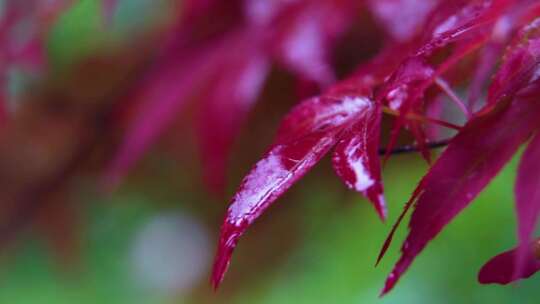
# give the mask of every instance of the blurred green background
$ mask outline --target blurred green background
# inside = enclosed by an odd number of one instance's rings
[[[26,235],[3,255],[0,270],[0,303],[20,304],[37,303],[360,303],[539,303],[538,276],[511,286],[481,286],[476,281],[477,270],[492,256],[513,246],[515,241],[515,223],[513,207],[513,185],[516,163],[515,159],[477,200],[461,215],[422,253],[394,291],[383,299],[377,298],[384,280],[397,256],[407,225],[401,227],[387,256],[377,269],[374,264],[381,245],[408,197],[427,167],[416,154],[392,157],[383,171],[390,214],[388,223],[381,223],[368,203],[358,195],[347,190],[333,174],[327,159],[273,206],[241,240],[222,288],[213,293],[209,283],[209,274],[222,216],[226,208],[226,201],[208,196],[200,183],[196,165],[165,153],[148,156],[120,191],[106,198],[88,189],[81,189],[75,194],[82,210],[82,253],[78,265],[69,269],[62,268],[43,242],[30,234]],[[165,1],[122,0],[110,30],[104,30],[99,14],[98,0],[81,0],[65,14],[51,33],[48,46],[50,58],[56,67],[68,66],[119,39],[127,39],[143,27],[156,21],[166,8]],[[241,139],[232,163],[241,163],[231,180],[233,186],[249,168],[249,162],[243,163],[245,155],[251,164],[263,150],[283,112],[277,109],[273,124],[262,127],[265,131],[249,153],[240,151],[241,147],[252,144],[247,134]],[[197,153],[189,148],[181,153],[184,160],[194,158]],[[261,105],[259,112],[270,106]]]

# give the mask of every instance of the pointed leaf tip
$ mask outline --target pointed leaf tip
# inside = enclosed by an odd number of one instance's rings
[[[385,222],[387,218],[388,214],[388,212],[385,200],[383,195],[381,194],[372,200],[372,201],[375,207],[376,211],[379,216],[381,220],[381,221]]]
[[[232,254],[238,242],[239,237],[242,235],[245,229],[239,226],[234,225],[226,220],[222,226],[220,238],[214,263],[211,278],[211,283],[214,289],[217,290],[222,282],[225,274],[229,266]]]
[[[422,193],[423,188],[423,184],[421,182],[416,188],[408,202],[405,205],[403,210],[396,221],[393,226],[382,247],[377,259],[375,266],[378,266],[381,261],[385,255],[393,239],[394,234],[404,218],[410,208],[416,200],[418,196]]]
[[[383,192],[383,186],[381,178],[381,170],[380,161],[378,153],[382,112],[380,106],[369,99],[363,98],[365,105],[365,110],[360,113],[352,126],[345,131],[335,149],[332,161],[335,172],[341,178],[348,188],[352,189],[361,193],[372,202],[380,218],[385,221],[387,214],[387,210]]]
[[[391,272],[386,279],[385,284],[381,293],[380,296],[383,296],[390,292],[395,286],[403,274],[408,268],[413,261],[413,257],[405,253],[409,250],[411,250],[407,242],[405,242],[402,248],[403,255],[396,264]]]
[[[385,282],[385,284],[379,295],[380,298],[384,297],[395,285],[396,281],[396,277],[391,273],[387,278]]]
[[[314,97],[299,104],[287,115],[281,124],[275,141],[268,151],[244,179],[228,210],[222,231],[212,279],[214,286],[219,285],[227,268],[233,250],[239,238],[254,221],[260,216],[285,192],[297,181],[302,177],[336,144],[342,131],[353,123],[355,118],[369,107],[369,100],[362,98],[341,97],[343,98]]]

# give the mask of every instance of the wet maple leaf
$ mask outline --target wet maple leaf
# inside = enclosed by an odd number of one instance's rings
[[[339,175],[348,186],[367,195],[373,202],[380,216],[384,218],[386,214],[380,178],[377,150],[378,145],[370,145],[378,142],[381,108],[367,96],[359,95],[331,96],[315,97],[305,101],[293,109],[283,121],[274,144],[243,181],[230,206],[222,230],[218,255],[214,269],[213,280],[215,287],[219,284],[228,265],[232,252],[239,238],[244,232],[272,203],[305,174],[339,141],[334,154],[334,166]]]
[[[536,101],[540,88],[537,73],[540,63],[538,38],[534,37],[538,30],[538,19],[522,29],[518,42],[512,46],[491,87],[486,107],[474,116],[451,142],[441,156],[420,183],[415,192],[419,194],[411,200],[417,202],[409,226],[410,231],[402,247],[402,255],[387,280],[383,294],[389,291],[423,248],[460,212],[468,205],[510,159],[517,150],[540,126],[537,121],[540,106]],[[519,171],[527,176],[518,178],[517,198],[518,208],[519,238],[525,248],[528,246],[530,235],[537,221],[538,210],[533,197],[526,192],[537,188],[522,188],[537,180],[522,167]],[[522,277],[522,265],[527,255],[527,249],[521,249],[516,256],[516,278]],[[524,161],[530,158],[529,154],[534,152],[534,141],[532,147],[524,156]],[[388,240],[383,250],[388,247]]]
[[[222,227],[212,279],[215,288],[221,282],[239,238],[262,213],[321,159],[323,155],[335,147],[333,160],[336,171],[348,187],[362,193],[370,199],[382,218],[386,215],[377,152],[379,147],[380,117],[383,111],[396,117],[391,139],[386,151],[390,156],[402,126],[411,131],[421,152],[429,160],[428,141],[422,124],[437,121],[424,115],[427,90],[436,87],[462,110],[468,122],[449,143],[446,149],[419,184],[403,214],[414,204],[409,234],[402,248],[402,255],[386,282],[383,294],[388,292],[410,265],[418,253],[462,210],[468,205],[540,126],[537,120],[540,110],[540,105],[533,100],[540,95],[538,91],[536,21],[528,23],[538,15],[527,13],[538,8],[532,1],[502,1],[451,1],[440,3],[431,14],[422,13],[425,31],[409,37],[399,32],[389,15],[399,20],[394,6],[405,5],[411,1],[384,1],[370,5],[395,41],[407,40],[408,56],[396,52],[401,42],[389,42],[389,51],[364,64],[351,76],[331,86],[320,95],[304,101],[290,112],[282,123],[274,143],[246,177],[232,200]],[[520,41],[512,43],[490,87],[488,100],[480,111],[474,112],[475,92],[468,105],[455,94],[451,87],[456,80],[445,81],[443,77],[466,58],[483,55],[492,60],[500,53],[498,45],[509,43],[512,35],[519,31]],[[520,219],[520,239],[526,242],[538,215],[535,202],[518,204],[529,215],[528,220]],[[473,93],[488,80],[486,63],[480,59],[474,77],[470,77]],[[383,256],[403,215],[394,227],[379,258]],[[518,267],[516,278],[525,276]],[[527,182],[535,177],[525,172]],[[526,276],[530,275],[530,268],[524,266]]]

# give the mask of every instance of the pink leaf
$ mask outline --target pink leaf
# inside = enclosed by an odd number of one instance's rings
[[[438,4],[439,0],[370,0],[368,3],[374,14],[394,40],[399,41],[407,41],[413,38],[424,23],[434,7]]]
[[[326,58],[330,44],[339,33],[344,30],[344,22],[339,16],[349,12],[343,9],[343,5],[324,1],[274,4],[270,1],[261,0],[257,2],[269,4],[277,10],[271,17],[276,22],[255,24],[246,29],[226,33],[219,43],[205,47],[195,33],[198,29],[189,23],[180,22],[178,28],[188,28],[167,38],[155,68],[130,95],[137,100],[138,106],[135,119],[127,133],[118,153],[111,164],[107,173],[108,185],[113,186],[142,155],[174,119],[183,107],[185,101],[202,82],[217,78],[216,86],[209,89],[208,105],[201,107],[207,111],[213,103],[217,108],[208,111],[208,116],[220,117],[218,119],[204,119],[208,124],[203,132],[208,136],[202,140],[207,176],[207,180],[216,189],[221,188],[227,151],[244,118],[251,102],[255,100],[255,95],[235,100],[227,98],[226,87],[235,90],[232,86],[256,92],[260,84],[257,78],[266,73],[267,63],[259,64],[259,68],[244,62],[265,61],[272,55],[277,55],[288,67],[302,77],[321,84],[329,84],[333,79],[331,68],[327,65]],[[188,1],[184,20],[192,21],[202,18],[201,14],[219,3],[214,0]],[[235,84],[233,79],[242,73],[244,63],[260,72],[247,72],[250,82],[240,78]],[[259,50],[240,53],[238,48],[243,48],[241,40],[246,40]],[[235,16],[235,5],[225,5],[228,15]],[[227,108],[226,112],[219,112],[217,107]],[[228,103],[232,107],[219,106],[220,103]],[[217,168],[219,170],[211,174],[207,173]],[[234,103],[243,109],[235,108]],[[236,66],[223,68],[230,64]],[[229,69],[240,69],[235,72]],[[209,131],[214,126],[216,130]]]
[[[517,254],[516,249],[504,252],[490,259],[480,270],[478,276],[478,281],[482,284],[490,284],[494,283],[501,284],[507,284],[519,279],[528,278],[540,270],[540,261],[532,255],[528,255],[523,259],[521,269],[518,276],[515,275],[516,268],[515,263],[517,259]]]
[[[534,5],[530,2],[524,1],[514,5],[512,8],[499,17],[493,24],[488,42],[480,54],[474,76],[469,87],[469,109],[474,110],[476,102],[480,96],[483,87],[490,76],[493,68],[493,62],[497,61],[507,44],[516,33],[516,29],[533,20],[538,14],[529,16],[526,14],[534,10]],[[515,81],[520,82],[519,78],[511,73],[521,70],[518,66],[521,64],[527,64],[526,53],[522,47],[519,47],[524,41],[532,38],[535,34],[539,25],[537,21],[534,21],[519,32],[513,44],[508,47],[509,52],[505,55],[507,64],[495,76],[490,87],[489,94],[488,103],[498,100],[500,96],[495,96],[500,93],[501,87],[513,87],[505,82],[513,78]],[[525,61],[520,63],[520,59]]]
[[[405,115],[414,108],[419,108],[422,104],[424,91],[427,87],[423,84],[432,78],[434,71],[432,67],[427,64],[423,58],[419,57],[410,57],[403,61],[386,83],[382,91],[381,97],[390,108],[399,112],[400,116],[396,119],[392,128],[391,137],[387,147],[387,152],[384,159],[389,158],[390,153],[397,141],[401,129],[406,124]]]
[[[383,214],[382,193],[382,185],[377,160],[373,150],[379,148],[373,144],[379,138],[373,133],[363,133],[370,134],[370,138],[356,138],[354,131],[358,129],[373,130],[380,127],[380,108],[367,97],[372,95],[372,88],[378,86],[390,72],[392,67],[398,64],[403,55],[397,48],[389,48],[379,56],[358,68],[354,75],[329,88],[322,97],[314,97],[298,105],[286,117],[280,127],[274,144],[246,177],[232,201],[222,227],[212,278],[215,288],[219,285],[228,267],[232,253],[240,237],[253,222],[257,218],[281,195],[322,158],[325,153],[341,139],[341,147],[336,148],[336,155],[342,154],[347,147],[360,148],[354,151],[354,156],[349,159],[337,156],[339,164],[336,169],[347,183],[357,183],[355,166],[358,168],[360,157],[374,183],[370,188],[361,190],[375,202],[380,214]],[[361,150],[366,142],[370,142],[365,150]]]
[[[437,119],[441,119],[443,113],[444,101],[442,95],[436,95],[427,102],[426,111],[425,109],[426,116]],[[432,124],[426,126],[426,136],[428,140],[436,140],[440,138],[440,126]]]
[[[212,278],[215,288],[219,285],[228,267],[232,253],[240,237],[253,222],[279,197],[314,166],[337,142],[339,134],[359,115],[372,107],[372,101],[364,97],[344,97],[340,98],[322,97],[314,97],[299,104],[286,116],[280,127],[275,141],[269,150],[244,179],[239,189],[233,198],[222,227]]]
[[[221,67],[222,72],[212,82],[212,86],[202,100],[203,105],[200,112],[199,135],[201,147],[203,171],[206,182],[215,193],[222,194],[224,190],[226,166],[231,147],[240,130],[247,115],[253,106],[262,88],[265,79],[269,71],[269,61],[253,46],[251,41],[246,41],[245,45],[239,45],[237,49],[238,53],[234,56]]]
[[[159,137],[166,128],[172,123],[184,106],[187,100],[193,93],[194,88],[213,74],[213,68],[220,57],[220,46],[214,45],[202,50],[196,50],[178,57],[165,57],[161,63],[156,65],[152,71],[141,81],[139,86],[131,92],[129,98],[133,100],[136,106],[133,119],[128,128],[121,144],[105,172],[105,184],[110,188],[116,186],[135,162],[139,160],[146,151]]]
[[[372,202],[380,217],[384,220],[387,214],[387,211],[383,194],[383,187],[381,179],[381,171],[378,153],[381,118],[381,110],[379,105],[373,105],[365,110],[353,125],[347,130],[342,138],[337,145],[332,159],[334,168],[337,173],[349,188],[362,193]]]
[[[540,126],[537,118],[540,113],[540,106],[531,98],[529,85],[519,92],[513,101],[502,104],[497,108],[471,120],[450,143],[448,147],[420,183],[416,192],[420,192],[409,226],[410,231],[402,247],[402,255],[387,280],[383,293],[389,292],[415,258],[427,244],[433,238],[460,212],[465,208],[499,171],[534,130]],[[540,91],[537,87],[536,94]]]
[[[495,75],[488,92],[488,104],[493,104],[506,95],[512,94],[527,78],[535,65],[535,61],[540,57],[540,17],[532,22],[521,30],[517,38],[505,56],[505,63]]]
[[[508,7],[511,1],[505,0],[475,0],[471,1],[467,0],[459,0],[457,1],[444,1],[434,10],[435,12],[426,26],[425,32],[429,34],[426,38],[426,42],[419,48],[415,54],[417,56],[425,56],[431,54],[436,50],[440,49],[455,41],[464,39],[475,33],[484,31],[483,35],[487,35],[489,26],[493,24],[496,20]]]
[[[329,85],[335,78],[332,68],[329,62],[330,52],[338,37],[347,29],[351,22],[354,10],[357,6],[354,1],[299,1],[287,6],[273,4],[274,10],[278,7],[282,10],[269,26],[272,36],[270,44],[275,50],[275,56],[286,67],[301,77],[314,81],[322,85]]]
[[[18,45],[12,49],[12,63],[18,64],[27,69],[31,71],[38,72],[43,70],[46,65],[46,58],[45,43],[42,37],[35,37],[22,45]]]
[[[419,89],[426,89],[420,86],[426,81],[432,78],[434,71],[432,67],[426,63],[425,59],[421,57],[410,57],[403,61],[401,65],[399,66],[385,85],[383,96],[391,109],[397,110],[410,108],[413,101],[417,101],[420,96],[421,92],[418,92]],[[416,100],[409,100],[415,96]]]
[[[523,276],[523,272],[527,258],[530,253],[530,247],[529,245],[532,240],[532,236],[537,224],[540,213],[540,162],[537,161],[540,159],[540,137],[537,133],[529,144],[522,157],[518,170],[515,192],[516,198],[516,206],[519,244],[515,254],[515,267],[514,278],[519,278]]]
[[[473,78],[469,87],[467,103],[470,111],[473,112],[477,109],[476,104],[482,93],[482,91],[488,80],[491,75],[493,68],[493,62],[496,62],[502,52],[503,44],[491,43],[486,45],[482,51],[479,61],[475,70]]]
[[[386,84],[377,100],[384,100],[393,110],[398,110],[400,114],[393,126],[387,150],[391,151],[397,140],[400,130],[405,124],[405,115],[411,110],[420,106],[423,101],[423,95],[436,78],[451,67],[458,63],[461,58],[483,43],[486,33],[457,49],[443,62],[434,70],[428,62],[429,57],[436,51],[455,41],[462,40],[477,32],[476,29],[481,30],[486,26],[494,22],[495,18],[500,15],[505,5],[504,1],[494,2],[484,0],[478,1],[465,1],[462,6],[455,2],[444,2],[438,7],[426,26],[426,32],[432,34],[426,38],[424,43],[418,47],[414,54],[403,61]],[[416,138],[421,139],[421,135],[418,128],[412,128],[413,133]],[[429,162],[429,156],[426,149],[422,149],[422,140],[420,146],[423,155]],[[385,159],[389,158],[388,151]]]

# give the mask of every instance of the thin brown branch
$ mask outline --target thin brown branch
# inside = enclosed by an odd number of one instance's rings
[[[417,152],[419,151],[419,147],[416,145],[403,145],[405,146],[400,146],[395,148],[390,151],[390,154],[402,154],[406,153]],[[450,140],[451,139],[445,139],[443,140],[431,142],[426,144],[427,149],[434,149],[441,148],[447,146]],[[380,156],[381,155],[386,155],[387,151],[386,148],[380,148],[378,152]]]

